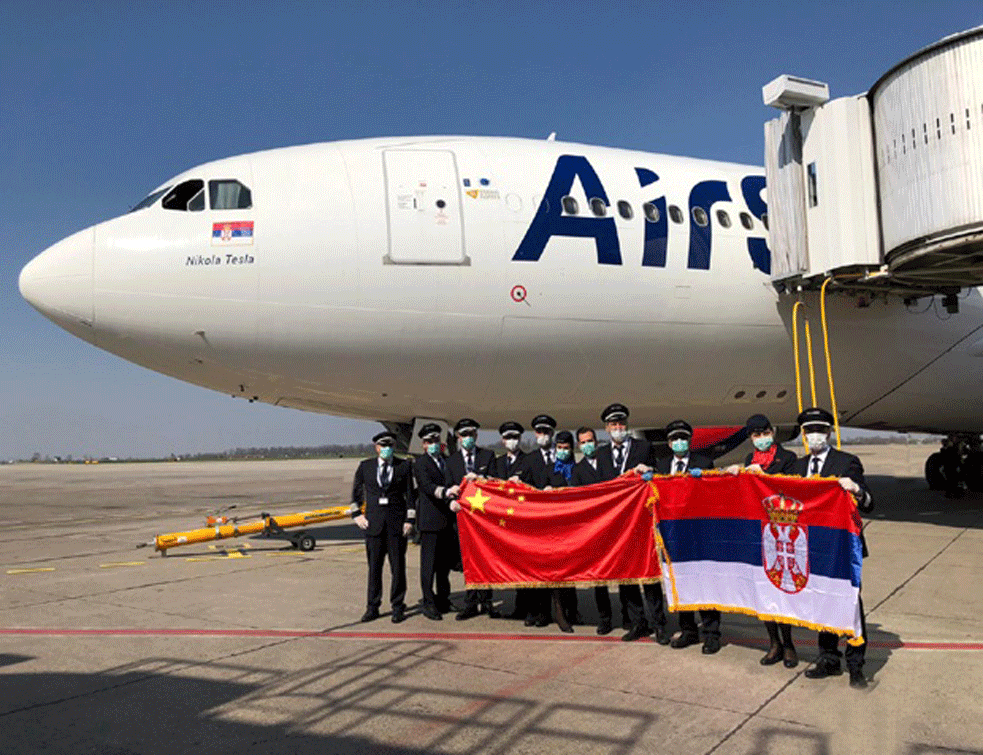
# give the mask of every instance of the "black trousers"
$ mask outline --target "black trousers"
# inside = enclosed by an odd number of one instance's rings
[[[719,639],[720,635],[720,619],[721,613],[717,610],[702,610],[700,613],[704,638],[714,636]],[[678,613],[680,626],[683,633],[695,636],[699,636],[699,630],[696,620],[696,613],[692,611],[682,611]]]
[[[609,588],[606,586],[599,586],[594,588],[595,603],[597,608],[600,620],[610,622],[612,621],[612,607]],[[623,586],[619,586],[619,597],[621,601],[621,611],[623,623],[627,625],[632,622],[630,611],[623,590]]]
[[[421,586],[424,604],[436,610],[449,602],[450,588],[449,573],[456,554],[456,535],[453,529],[449,527],[443,530],[435,532],[422,532],[420,546],[421,568]]]
[[[404,607],[406,590],[406,559],[407,539],[403,537],[401,529],[392,531],[387,525],[380,535],[365,535],[365,541],[368,567],[367,608],[379,610],[382,600],[382,574],[385,559],[388,555],[391,573],[390,603],[393,608]]]
[[[660,583],[644,584],[641,590],[638,585],[619,585],[619,596],[622,606],[623,620],[634,626],[644,627],[665,626],[667,621],[663,593]],[[612,613],[610,595],[608,587],[595,587],[595,599],[601,620],[611,621]]]
[[[865,661],[865,654],[867,643],[867,635],[865,617],[862,600],[859,600],[862,634],[864,641],[862,645],[856,646],[847,643],[845,652],[846,662],[849,669],[862,669]],[[820,652],[820,662],[826,661],[838,665],[843,654],[838,650],[839,636],[833,633],[825,632],[819,632],[818,641]]]

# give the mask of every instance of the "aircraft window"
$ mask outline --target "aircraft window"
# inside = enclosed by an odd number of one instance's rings
[[[753,219],[748,213],[742,212],[740,214],[740,219],[741,223],[745,229],[749,230],[753,229]]]
[[[174,187],[163,199],[162,206],[166,209],[186,211],[190,210],[195,211],[204,209],[204,182],[199,179],[193,179],[181,183]]]
[[[250,189],[237,180],[209,180],[209,201],[211,209],[246,209],[251,208],[251,193]]]
[[[647,220],[654,223],[658,222],[660,218],[660,213],[658,208],[652,203],[651,202],[643,204],[643,211]]]
[[[718,210],[716,214],[718,222],[723,228],[729,228],[731,225],[731,220],[728,213],[723,210]]]
[[[633,210],[629,202],[623,200],[619,200],[617,204],[619,213],[622,218],[631,220],[633,217]]]
[[[668,209],[669,214],[670,218],[673,222],[678,224],[683,222],[683,214],[681,210],[678,206],[674,205],[670,205]]]
[[[561,199],[564,212],[570,215],[577,215],[579,212],[579,206],[577,200],[571,196],[566,196]]]
[[[694,222],[699,226],[704,227],[708,225],[708,217],[706,211],[701,207],[694,207],[692,211]]]
[[[768,227],[768,217],[767,213],[763,213],[761,217],[761,220],[767,231]]]
[[[590,203],[593,214],[598,217],[604,217],[607,212],[607,207],[603,199],[595,198],[590,199]]]
[[[165,188],[152,193],[147,196],[131,209],[130,212],[134,212],[143,209],[152,205],[164,194],[171,188],[166,186]]]

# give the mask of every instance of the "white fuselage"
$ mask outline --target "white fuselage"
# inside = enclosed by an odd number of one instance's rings
[[[778,422],[792,422],[797,412],[789,298],[777,296],[767,273],[755,268],[751,254],[766,244],[761,168],[549,141],[450,136],[326,143],[243,155],[199,166],[164,184],[171,188],[188,179],[236,179],[252,191],[249,209],[173,210],[156,204],[84,230],[43,252],[22,271],[21,290],[34,306],[71,332],[132,362],[214,390],[284,406],[387,421],[472,416],[487,427],[547,410],[565,426],[597,425],[599,408],[615,400],[629,405],[635,427],[657,427],[678,416],[700,425],[739,424],[759,410]],[[853,297],[828,296],[829,331],[838,406],[846,423],[862,426],[976,431],[983,427],[978,407],[983,396],[983,302],[973,289],[952,317],[923,301],[911,311],[895,298],[860,308]],[[829,406],[817,299],[808,295],[819,404]],[[563,195],[577,201],[577,214],[556,200]],[[645,202],[659,210],[656,222],[645,217]],[[251,237],[228,231],[251,223]]]

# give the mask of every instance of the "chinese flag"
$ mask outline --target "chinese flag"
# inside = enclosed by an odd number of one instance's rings
[[[628,474],[614,480],[584,487],[540,491],[524,484],[493,480],[467,482],[459,497],[462,507],[457,517],[465,578],[468,588],[586,586],[608,584],[657,582],[661,576],[655,544],[654,510],[657,496],[653,485],[635,474]]]

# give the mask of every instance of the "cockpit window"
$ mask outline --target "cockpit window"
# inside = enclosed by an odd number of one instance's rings
[[[163,199],[162,206],[166,209],[188,211],[199,211],[204,209],[204,182],[199,179],[193,179],[181,183],[174,187]]]
[[[149,194],[129,211],[134,212],[148,207],[152,205],[164,194],[171,188],[169,186]]]
[[[229,180],[209,180],[209,197],[211,209],[246,209],[251,208],[251,193],[250,189],[237,180],[227,179]]]

